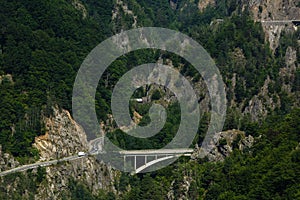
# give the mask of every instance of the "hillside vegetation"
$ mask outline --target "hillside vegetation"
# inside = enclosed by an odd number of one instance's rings
[[[299,50],[300,30],[292,32],[283,32],[279,47],[273,53],[266,41],[263,29],[259,22],[254,22],[249,10],[243,10],[238,0],[220,0],[213,6],[209,6],[201,13],[197,7],[198,1],[171,1],[177,3],[172,7],[166,0],[126,0],[120,1],[100,0],[83,0],[82,4],[87,10],[87,16],[74,6],[72,0],[56,0],[46,1],[30,0],[14,1],[0,0],[0,142],[3,152],[11,154],[22,164],[38,161],[39,153],[32,145],[36,137],[45,133],[42,117],[52,115],[52,107],[56,105],[61,108],[71,111],[71,103],[73,84],[81,64],[90,51],[103,40],[121,31],[136,27],[151,26],[163,27],[180,31],[190,36],[204,47],[215,61],[226,85],[228,108],[224,130],[239,129],[255,137],[255,146],[244,152],[236,150],[222,162],[210,163],[205,160],[194,160],[180,159],[173,165],[152,173],[132,176],[121,174],[113,184],[117,192],[100,191],[97,195],[82,183],[70,179],[68,190],[65,195],[66,199],[165,199],[169,198],[206,199],[300,199],[300,165],[299,132],[300,112],[299,107],[300,87]],[[113,88],[121,76],[134,67],[145,63],[172,60],[174,67],[195,84],[201,82],[201,77],[191,65],[179,56],[163,51],[146,49],[132,52],[116,60],[105,72],[98,85],[95,104],[99,121],[105,121],[111,113],[110,102]],[[112,128],[107,134],[115,144],[127,149],[160,148],[171,140],[178,128],[180,117],[179,106],[176,102],[166,106],[168,110],[168,118],[165,127],[158,135],[146,140],[125,136],[121,130]],[[0,199],[33,199],[40,184],[45,184],[45,170],[40,169],[35,173],[30,172],[12,175],[1,179],[0,192]],[[209,119],[209,111],[203,115],[194,143],[201,145]],[[131,112],[138,110],[143,116],[141,126],[149,123],[148,110],[152,103],[141,105],[132,105]],[[287,64],[289,48],[296,52],[295,70],[289,73]],[[5,187],[20,179],[22,187],[18,187],[9,195]],[[259,110],[259,114],[254,113],[250,108],[255,98],[264,105],[253,109]],[[158,102],[164,94],[158,93],[151,97]],[[126,5],[131,14],[125,12],[121,5]],[[261,92],[265,85],[268,92]],[[282,71],[288,71],[284,76]],[[112,17],[115,11],[116,17]]]

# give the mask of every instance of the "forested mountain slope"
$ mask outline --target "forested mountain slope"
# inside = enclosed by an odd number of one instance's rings
[[[283,27],[262,27],[260,20],[273,20],[281,16],[285,19],[289,17],[299,18],[299,3],[295,1],[270,1],[202,0],[189,1],[185,0],[100,0],[9,1],[0,0],[0,145],[0,170],[8,169],[15,165],[35,162],[40,159],[53,159],[70,145],[64,137],[59,145],[54,143],[51,148],[56,149],[55,154],[45,156],[50,149],[43,150],[39,145],[44,144],[51,145],[45,135],[54,134],[47,125],[48,120],[57,127],[64,126],[66,132],[73,130],[76,123],[70,118],[66,117],[61,120],[60,116],[67,116],[71,109],[72,87],[79,67],[90,51],[103,40],[123,30],[139,27],[150,26],[165,27],[185,33],[202,45],[216,62],[226,85],[228,108],[224,130],[238,129],[255,138],[254,146],[243,153],[233,146],[233,153],[222,162],[211,163],[204,160],[192,160],[182,159],[164,169],[150,174],[130,176],[110,169],[94,160],[85,160],[93,168],[104,167],[99,170],[86,172],[78,170],[86,165],[79,163],[65,163],[67,167],[61,166],[53,166],[0,178],[0,199],[64,198],[70,199],[180,199],[299,199],[299,137],[300,71],[299,64],[300,50],[299,46],[300,30],[290,24]],[[209,101],[209,96],[201,78],[194,68],[178,56],[167,52],[141,50],[129,54],[115,61],[104,74],[104,78],[100,80],[96,95],[96,107],[98,117],[105,131],[114,142],[124,148],[160,148],[157,137],[147,141],[136,140],[125,136],[120,130],[115,128],[110,108],[111,95],[113,87],[121,76],[135,66],[149,62],[170,63],[192,82],[193,86],[199,88],[197,94],[205,106]],[[167,143],[172,136],[173,132],[177,130],[179,117],[178,104],[167,105],[171,115],[168,119],[166,127],[162,132]],[[200,145],[206,130],[209,116],[208,106],[194,142]],[[133,111],[137,111],[141,118],[140,123],[148,124],[149,120],[148,111],[150,105],[136,106]],[[159,101],[164,94],[158,93],[154,95],[155,91],[161,92],[161,88],[155,86],[149,97]],[[71,171],[67,178],[61,179],[60,170]],[[97,178],[81,174],[91,174],[95,172]],[[68,150],[68,154],[77,153]]]

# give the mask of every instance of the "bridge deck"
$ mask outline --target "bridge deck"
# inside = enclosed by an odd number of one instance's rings
[[[125,155],[147,155],[154,154],[152,155],[163,154],[178,154],[191,153],[195,150],[191,149],[149,149],[147,150],[124,150],[119,152],[120,154]]]
[[[300,24],[300,20],[272,20],[268,21],[262,20],[261,23],[266,26],[271,26],[275,25],[275,26],[290,24],[294,24],[295,26],[299,26]]]

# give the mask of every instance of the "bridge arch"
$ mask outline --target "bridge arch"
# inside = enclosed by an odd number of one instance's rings
[[[139,168],[135,169],[134,173],[137,173],[135,174],[139,173],[149,167],[157,163],[161,162],[165,160],[171,159],[179,156],[175,155],[170,155],[172,156],[168,156],[156,159],[152,161],[148,162],[144,165],[140,166]]]

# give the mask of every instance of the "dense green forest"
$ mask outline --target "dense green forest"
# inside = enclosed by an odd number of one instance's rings
[[[231,156],[226,158],[224,162],[210,163],[204,161],[193,161],[181,160],[173,165],[152,173],[132,177],[125,175],[122,177],[118,186],[121,191],[125,189],[127,184],[134,186],[131,191],[122,197],[122,199],[146,199],[150,196],[154,199],[165,199],[173,180],[175,180],[173,187],[175,199],[179,198],[183,191],[182,185],[185,176],[190,176],[192,179],[188,192],[188,199],[274,199],[300,199],[299,186],[299,178],[300,168],[299,164],[300,146],[299,131],[300,109],[294,109],[291,113],[286,115],[282,118],[277,116],[270,116],[258,131],[262,136],[248,152],[242,152],[235,150]]]
[[[253,148],[247,152],[234,151],[224,162],[209,163],[204,160],[191,161],[182,158],[172,165],[153,173],[131,176],[123,173],[115,186],[120,193],[120,199],[165,199],[170,188],[174,189],[174,195],[176,199],[183,193],[181,185],[185,176],[193,177],[188,192],[188,199],[299,199],[300,156],[299,135],[300,110],[296,108],[297,97],[282,90],[282,84],[290,84],[294,93],[300,92],[300,69],[297,70],[292,80],[286,80],[279,76],[280,68],[284,67],[286,49],[290,46],[297,49],[297,61],[300,57],[299,46],[297,42],[300,38],[300,29],[294,33],[282,33],[279,46],[274,53],[270,50],[260,23],[254,22],[248,10],[242,11],[239,0],[218,0],[215,6],[210,6],[201,13],[196,6],[199,1],[177,0],[177,7],[172,9],[166,0],[123,0],[137,17],[137,27],[152,26],[169,28],[183,32],[201,44],[212,56],[221,72],[226,85],[228,102],[235,101],[237,105],[228,108],[224,130],[237,128],[258,138]],[[132,29],[133,16],[121,12],[117,19],[112,20],[112,11],[116,6],[115,2],[110,0],[82,0],[87,10],[87,17],[83,17],[82,12],[74,7],[71,0],[60,0],[44,1],[32,0],[14,1],[0,0],[0,143],[4,152],[10,153],[22,163],[35,162],[38,158],[38,152],[32,145],[35,137],[44,134],[45,129],[40,117],[52,115],[52,106],[57,105],[61,108],[71,111],[71,100],[73,85],[77,72],[83,60],[93,48],[105,39],[123,30]],[[110,103],[113,87],[121,76],[135,66],[150,62],[156,62],[159,58],[172,60],[174,67],[178,68],[182,74],[197,82],[202,78],[191,65],[180,57],[170,53],[156,50],[139,50],[121,57],[114,62],[103,75],[109,80],[100,79],[96,95],[96,107],[99,120],[105,120],[110,112]],[[159,134],[146,140],[126,136],[118,129],[108,134],[112,141],[122,148],[132,149],[149,148],[160,148],[170,141],[177,130],[180,119],[179,104],[166,105],[168,113],[167,123]],[[248,115],[241,115],[250,99],[259,92],[268,76],[274,81],[269,86],[270,97],[279,98],[280,106],[270,111],[268,117],[255,122]],[[45,171],[39,169],[38,177],[33,177],[30,171],[25,175],[17,174],[4,178],[3,184],[19,177],[25,182],[31,179],[12,198],[18,199],[26,190],[32,199],[38,185],[44,178]],[[118,199],[114,193],[102,191],[97,195],[92,195],[91,191],[81,183],[70,180],[69,189],[72,195],[71,199]],[[132,105],[132,110],[138,110],[143,116],[140,126],[149,123],[148,110],[152,104]],[[209,119],[209,113],[205,113],[199,126],[198,134],[194,142],[201,144]],[[237,74],[235,90],[233,90],[231,81],[233,74]],[[0,199],[6,199],[3,186],[0,186]],[[163,94],[155,93],[151,99],[159,101]],[[222,18],[222,23],[210,23]],[[132,188],[128,192],[128,184]]]
[[[182,193],[180,186],[176,186],[176,184],[180,185],[184,176],[189,175],[193,179],[188,192],[189,198],[192,199],[202,198],[209,199],[300,199],[299,176],[300,171],[299,162],[300,149],[299,144],[299,131],[300,109],[295,109],[283,118],[276,116],[270,116],[258,131],[262,136],[256,143],[250,152],[242,152],[235,150],[231,156],[226,158],[224,162],[210,163],[203,161],[194,162],[181,160],[173,166],[169,166],[164,169],[151,173],[129,178],[125,175],[120,182],[120,190],[124,189],[124,185],[129,184],[135,186],[130,192],[123,197],[125,199],[146,199],[150,195],[155,195],[155,199],[164,199],[172,181],[176,180],[173,186],[175,198]]]
[[[299,144],[300,140],[299,135],[300,123],[300,109],[294,109],[284,117],[276,115],[269,116],[266,120],[259,128],[258,133],[262,136],[256,142],[250,151],[241,152],[236,148],[231,156],[226,158],[224,162],[209,163],[204,160],[190,161],[186,159],[181,159],[172,165],[151,173],[137,175],[133,176],[123,173],[120,178],[120,180],[116,185],[116,189],[122,193],[118,199],[166,199],[167,193],[173,188],[175,200],[177,199],[185,192],[187,192],[187,199],[218,199],[222,200],[233,199],[245,200],[250,199],[262,199],[266,200],[271,199],[300,199],[300,175],[300,148]],[[92,199],[99,200],[116,198],[113,193],[107,193],[100,191],[98,195],[91,195],[90,191],[84,185],[72,183],[71,187],[72,199]],[[183,190],[184,177],[191,177],[191,182],[188,191]],[[130,184],[131,190],[127,191]]]
[[[43,133],[43,126],[40,122],[41,109],[45,115],[51,114],[51,106],[56,104],[65,109],[71,110],[71,101],[72,85],[75,79],[76,73],[85,56],[99,43],[117,31],[112,27],[111,14],[107,10],[113,6],[110,1],[106,0],[100,4],[95,1],[86,1],[90,17],[83,19],[81,14],[68,2],[61,0],[47,2],[32,1],[12,2],[1,1],[1,52],[0,75],[11,74],[13,78],[12,83],[5,81],[1,84],[1,104],[0,127],[1,131],[0,140],[3,149],[18,157],[37,155],[31,145],[34,137]],[[264,34],[259,23],[254,23],[247,12],[232,16],[230,11],[235,4],[221,1],[216,8],[208,8],[203,13],[188,11],[196,8],[192,4],[181,12],[172,9],[163,1],[141,1],[137,3],[132,0],[127,2],[129,8],[140,14],[139,21],[141,26],[148,23],[179,30],[189,35],[203,45],[215,60],[223,76],[229,81],[234,73],[238,73],[236,90],[232,91],[230,82],[226,82],[228,88],[227,93],[229,102],[235,95],[237,103],[246,102],[260,89],[268,75],[275,80],[274,93],[285,96],[287,95],[281,91],[282,80],[278,77],[279,68],[283,66],[285,49],[290,45],[295,46],[299,31],[291,37],[289,36],[283,37],[276,58],[271,52],[264,40]],[[117,59],[102,77],[109,77],[108,85],[104,79],[100,81],[96,96],[96,106],[99,119],[105,119],[110,112],[110,98],[113,87],[119,77],[131,68],[140,64],[156,61],[160,57],[173,59],[175,67],[184,64],[180,72],[186,76],[195,77],[194,81],[199,80],[199,75],[188,63],[174,55],[165,52],[140,50]],[[224,18],[223,25],[214,27],[209,25],[210,21],[220,17]],[[287,107],[281,110],[282,114],[288,112],[293,100],[287,97],[283,103]],[[229,118],[224,129],[236,128],[237,124],[234,120]],[[233,57],[234,52],[242,49],[244,56],[243,60]],[[153,16],[155,11],[162,12],[166,19]],[[129,21],[120,24],[122,29],[130,29]],[[295,90],[299,90],[299,76],[293,85]],[[11,135],[12,127],[16,133]],[[191,16],[186,16],[189,12]]]
[[[105,34],[101,32],[101,28],[97,23],[92,20],[83,20],[81,14],[74,9],[69,2],[57,0],[59,1],[0,1],[1,29],[1,36],[0,75],[11,74],[13,78],[12,83],[4,80],[0,87],[1,98],[0,135],[0,142],[4,151],[10,152],[15,156],[21,157],[28,156],[30,157],[36,154],[31,147],[34,137],[43,133],[43,127],[40,123],[42,110],[47,115],[51,114],[51,107],[56,104],[65,109],[71,110],[71,102],[72,86],[75,79],[76,72],[79,68],[82,61],[87,54],[97,43],[105,38]],[[11,134],[12,126],[15,131],[13,135]],[[30,117],[26,119],[25,116]]]

